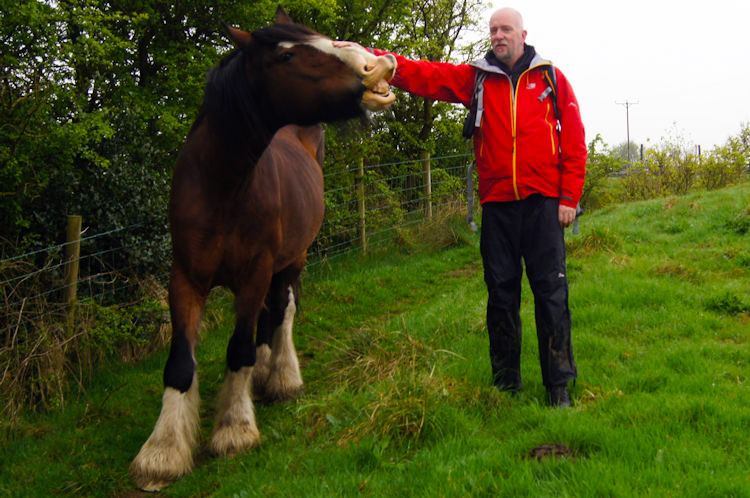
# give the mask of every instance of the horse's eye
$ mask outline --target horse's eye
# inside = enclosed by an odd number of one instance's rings
[[[281,55],[281,61],[283,62],[287,62],[291,60],[294,56],[295,54],[292,52],[286,52]]]

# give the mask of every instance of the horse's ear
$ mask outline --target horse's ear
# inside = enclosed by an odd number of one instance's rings
[[[242,49],[248,46],[252,43],[252,36],[250,33],[237,29],[233,28],[224,22],[222,23],[227,33],[232,40],[238,48]]]
[[[286,12],[281,5],[278,5],[276,13],[276,23],[283,24],[291,24],[295,22],[292,19]]]

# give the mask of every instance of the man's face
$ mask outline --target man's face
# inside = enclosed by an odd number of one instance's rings
[[[496,57],[502,62],[511,68],[523,54],[526,35],[526,31],[522,29],[520,19],[510,11],[501,10],[492,15],[490,22],[490,37],[492,49]]]

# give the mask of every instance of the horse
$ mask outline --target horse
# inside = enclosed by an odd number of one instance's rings
[[[295,22],[279,6],[275,23],[250,33],[224,25],[236,48],[208,73],[202,107],[178,155],[174,171],[169,206],[173,257],[168,293],[173,336],[163,375],[164,388],[161,411],[151,434],[131,464],[130,473],[139,489],[157,491],[192,470],[194,453],[198,444],[199,402],[195,349],[200,317],[211,287],[226,286],[235,294],[236,323],[226,351],[227,370],[217,405],[216,421],[208,448],[217,456],[230,456],[256,446],[261,441],[254,414],[253,397],[279,401],[297,396],[304,386],[291,333],[297,298],[295,290],[306,259],[307,250],[319,230],[323,219],[323,130],[319,123],[351,119],[385,109],[395,100],[388,83],[397,69],[393,56],[375,56],[360,47],[339,47],[329,38]]]

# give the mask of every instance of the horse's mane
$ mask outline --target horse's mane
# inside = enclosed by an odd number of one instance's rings
[[[246,134],[250,129],[257,133],[262,133],[267,127],[262,121],[258,112],[259,106],[255,95],[251,88],[245,72],[244,58],[240,50],[234,50],[224,57],[219,64],[208,72],[204,93],[204,100],[197,118],[192,126],[191,133],[207,118],[217,137],[228,145],[240,147],[247,142]]]
[[[260,106],[258,98],[263,89],[251,88],[245,70],[244,57],[241,50],[236,49],[224,57],[208,74],[204,94],[204,102],[190,131],[191,135],[207,117],[217,137],[238,154],[242,154],[250,148],[251,134],[265,142],[271,141],[272,132],[262,120],[259,112]],[[275,24],[252,32],[253,42],[268,48],[285,41],[294,43],[302,42],[319,35],[305,26],[294,24]]]
[[[317,36],[321,35],[303,25],[291,23],[281,23],[262,28],[253,32],[252,36],[255,41],[263,45],[275,45],[284,41],[293,42],[303,42]]]

